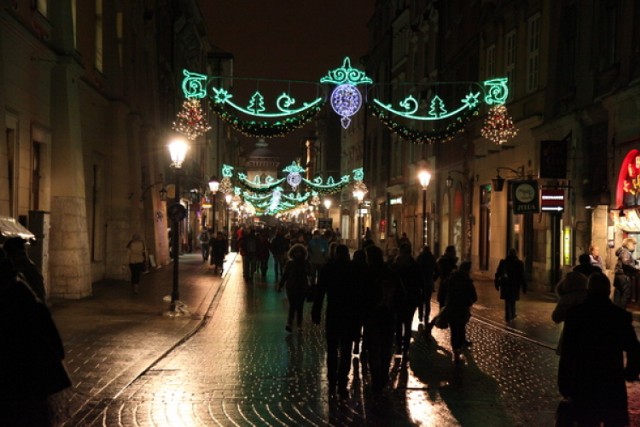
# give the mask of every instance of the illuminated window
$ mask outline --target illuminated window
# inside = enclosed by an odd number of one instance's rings
[[[515,89],[515,80],[516,58],[516,31],[512,30],[505,35],[505,60],[504,60],[506,76],[508,79],[509,91],[510,97],[513,97]]]
[[[540,30],[540,14],[538,13],[530,18],[528,21],[527,30],[527,76],[526,85],[527,93],[530,93],[538,89],[539,79],[539,52]]]
[[[103,71],[103,9],[102,0],[96,0],[95,5],[95,68],[99,71]]]
[[[486,59],[485,63],[486,79],[490,79],[496,76],[496,67],[495,54],[496,48],[495,44],[490,46],[486,50]]]
[[[77,4],[77,0],[71,0],[72,21],[72,25],[73,37],[74,48],[77,48]]]

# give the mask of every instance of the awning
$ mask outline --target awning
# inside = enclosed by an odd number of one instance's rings
[[[0,234],[3,238],[20,237],[26,240],[35,239],[35,235],[30,231],[19,223],[12,217],[8,217],[0,216]]]

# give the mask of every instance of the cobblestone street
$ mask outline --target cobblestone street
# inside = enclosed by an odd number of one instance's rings
[[[287,304],[284,293],[277,293],[271,275],[265,280],[247,284],[242,277],[241,258],[231,258],[234,267],[222,278],[215,277],[197,261],[180,263],[185,283],[199,284],[200,292],[211,296],[211,304],[188,319],[169,319],[156,315],[138,335],[124,324],[119,332],[109,325],[111,339],[120,343],[83,342],[73,338],[78,334],[57,316],[69,353],[68,362],[75,379],[75,412],[66,425],[115,426],[257,426],[275,425],[470,426],[551,426],[559,396],[556,389],[557,358],[554,348],[560,329],[549,320],[554,301],[547,295],[529,295],[519,305],[518,317],[508,329],[503,325],[500,302],[487,281],[476,280],[480,298],[467,332],[474,346],[464,354],[464,365],[453,365],[447,330],[434,330],[433,339],[426,339],[416,318],[414,340],[408,361],[395,358],[392,372],[393,385],[382,401],[375,401],[369,393],[367,375],[363,370],[358,356],[354,356],[349,400],[339,401],[328,397],[325,371],[323,330],[309,321],[309,303],[303,329],[289,334],[284,329]],[[630,385],[633,419],[638,422],[637,385]],[[98,350],[104,344],[112,350],[110,355]]]

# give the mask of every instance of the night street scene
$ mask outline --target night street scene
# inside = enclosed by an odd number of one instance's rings
[[[6,117],[0,147],[0,427],[393,426],[616,426],[640,425],[640,181],[640,2],[625,0],[278,0],[0,0],[0,111]]]

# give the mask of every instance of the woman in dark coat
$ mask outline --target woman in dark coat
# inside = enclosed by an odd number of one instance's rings
[[[214,266],[214,273],[222,275],[223,273],[223,267],[224,259],[228,251],[227,244],[227,240],[224,234],[220,231],[218,231],[215,236],[215,238],[210,239],[210,249],[211,257],[210,264]]]
[[[289,259],[285,266],[283,274],[278,286],[278,293],[285,287],[289,303],[288,320],[285,328],[288,332],[292,332],[292,325],[295,317],[299,331],[302,326],[304,304],[309,291],[309,280],[311,273],[311,265],[307,258],[307,249],[301,244],[294,244],[289,251]]]
[[[466,261],[461,263],[459,268],[452,273],[448,281],[448,290],[445,304],[446,310],[446,314],[450,329],[451,346],[454,353],[454,361],[459,363],[461,353],[464,347],[470,346],[471,342],[466,340],[466,327],[471,315],[470,308],[477,300],[477,295],[473,281],[470,276],[471,262]]]
[[[509,322],[516,317],[516,302],[519,298],[521,288],[523,293],[526,293],[526,281],[524,275],[524,265],[522,261],[518,259],[516,249],[510,249],[506,258],[500,261],[499,265],[495,274],[495,282],[496,290],[500,290],[500,298],[505,301],[505,321]]]
[[[633,326],[631,313],[613,304],[609,298],[611,288],[609,278],[604,273],[594,273],[589,277],[585,302],[569,309],[566,316],[558,375],[559,390],[562,395],[570,399],[573,406],[573,415],[578,426],[599,426],[602,422],[606,426],[629,426],[627,394],[625,381],[637,381],[640,370],[640,346]]]
[[[348,247],[342,244],[337,244],[335,248],[335,254],[319,272],[317,289],[312,310],[312,319],[315,324],[320,324],[322,308],[325,294],[327,298],[325,334],[327,342],[327,375],[329,383],[329,393],[332,397],[337,392],[341,398],[347,398],[349,395],[347,387],[350,368],[352,343],[359,333],[360,319],[361,289],[357,274],[351,263]]]

